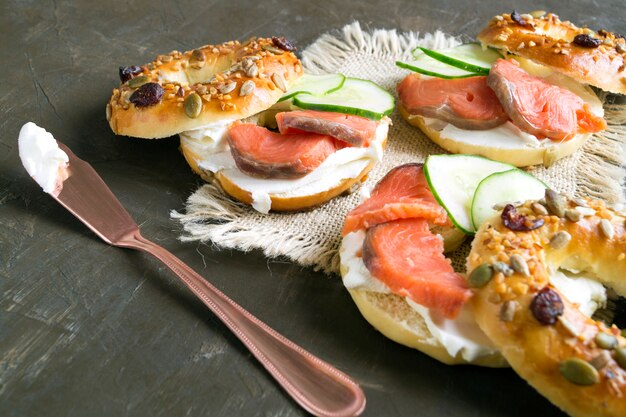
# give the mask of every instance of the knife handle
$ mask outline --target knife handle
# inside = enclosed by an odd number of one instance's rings
[[[137,230],[117,244],[120,246],[137,249],[149,253],[161,261],[173,271],[184,283],[241,341],[294,400],[310,413],[320,416],[336,417],[345,416],[355,416],[361,414],[365,406],[365,397],[360,387],[345,374],[310,353],[278,333],[237,304],[208,282],[178,258],[162,247],[146,239]]]

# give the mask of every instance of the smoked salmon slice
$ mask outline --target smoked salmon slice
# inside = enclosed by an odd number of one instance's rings
[[[364,264],[373,276],[388,286],[394,294],[407,297],[419,304],[439,312],[446,318],[453,319],[458,315],[463,305],[472,296],[464,277],[454,271],[449,260],[443,254],[443,238],[430,233],[428,221],[424,219],[403,219],[377,225],[367,230],[362,253]]]
[[[251,176],[261,178],[277,178],[288,179],[299,178],[314,170],[330,155],[336,151],[335,140],[329,136],[311,133],[288,135],[282,135],[253,124],[235,123],[228,130],[228,141],[232,155],[238,168],[243,172]]]
[[[412,163],[399,166],[391,170],[377,184],[371,193],[370,198],[349,212],[346,218],[342,232],[344,236],[353,231],[374,226],[378,224],[399,219],[412,218],[423,218],[435,224],[442,225],[451,225],[450,221],[444,208],[439,205],[430,190],[423,172],[422,164]]]
[[[603,118],[593,114],[590,109],[579,96],[568,90],[549,83],[542,78],[533,76],[524,71],[516,60],[510,60],[499,59],[492,66],[487,82],[498,97],[506,112],[516,126],[526,132],[541,138],[549,138],[555,140],[565,140],[569,139],[579,132],[597,132],[606,128],[606,123]]]
[[[410,74],[398,85],[397,90],[401,103],[409,113],[442,120],[463,129],[474,130],[483,130],[493,128],[506,122],[508,117],[494,92],[487,84],[487,76],[479,76],[455,79],[427,78],[414,74]]]
[[[317,111],[292,111],[290,112],[281,112],[276,115],[276,120],[281,134],[290,134],[308,132],[331,136],[339,140],[358,147],[366,147],[375,137],[378,123],[372,120],[362,117],[340,113]]]

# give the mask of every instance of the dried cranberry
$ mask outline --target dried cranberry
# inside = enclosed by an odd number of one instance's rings
[[[587,34],[579,34],[574,37],[573,43],[579,46],[587,48],[597,48],[602,42],[600,39],[594,38]]]
[[[504,226],[514,231],[530,231],[538,228],[544,225],[544,221],[542,218],[531,220],[526,217],[526,216],[519,214],[514,206],[508,203],[504,208],[501,216]]]
[[[563,314],[564,306],[561,298],[558,293],[548,287],[545,287],[537,293],[531,302],[530,307],[534,317],[541,323],[545,325],[554,324],[559,316]]]
[[[517,11],[513,11],[510,16],[511,16],[511,19],[516,23],[522,26],[528,26],[528,22],[523,18],[521,16]]]
[[[129,67],[120,66],[119,69],[119,76],[122,83],[124,83],[131,79],[136,75],[142,72],[141,68],[138,66],[127,66]]]
[[[297,50],[296,48],[289,40],[284,37],[272,37],[272,43],[277,47],[284,50],[288,51],[292,51],[292,52]]]
[[[138,107],[142,107],[154,105],[159,103],[164,93],[164,91],[160,84],[152,82],[153,83],[146,83],[141,86],[131,95],[129,100]]]

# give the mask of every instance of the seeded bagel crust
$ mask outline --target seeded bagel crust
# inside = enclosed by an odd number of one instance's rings
[[[626,48],[626,40],[618,35],[605,31],[595,32],[586,28],[580,28],[569,22],[562,22],[557,15],[549,13],[537,18],[525,14],[520,16],[523,25],[513,20],[510,14],[502,14],[491,19],[487,27],[480,32],[477,38],[482,44],[527,58],[564,74],[584,84],[589,84],[614,93],[626,94],[626,72],[625,68]],[[573,42],[576,35],[586,35],[599,41],[599,47],[585,47]]]
[[[626,341],[615,326],[609,327],[585,316],[549,283],[549,272],[560,267],[574,271],[583,271],[588,276],[612,288],[620,295],[626,295],[626,234],[623,215],[607,208],[602,202],[586,200],[586,205],[595,210],[595,214],[588,213],[576,222],[554,215],[534,213],[530,201],[517,209],[519,214],[543,219],[546,224],[534,230],[525,232],[515,232],[506,228],[499,216],[482,225],[474,238],[467,264],[469,275],[481,265],[499,262],[511,263],[517,272],[505,278],[501,272],[494,272],[491,279],[484,287],[475,289],[472,303],[477,323],[497,347],[515,371],[549,400],[572,416],[626,416],[626,370],[615,361],[615,351],[601,348],[595,340],[597,333],[613,336],[620,348],[626,347]],[[540,311],[530,306],[538,293],[546,287],[559,294],[564,306],[563,314],[551,325],[545,318],[545,310]],[[572,359],[598,363],[597,382],[586,386],[574,384],[572,372],[559,370],[565,360]],[[553,206],[572,210],[577,206],[572,200]],[[529,276],[522,275],[524,270],[522,263],[528,267]],[[587,375],[594,375],[593,367],[587,367]],[[512,261],[512,255],[517,255],[516,261]]]
[[[428,126],[421,115],[410,115],[402,103],[398,103],[397,107],[400,114],[409,124],[418,128],[423,132],[435,143],[447,151],[456,154],[469,154],[480,155],[498,161],[521,167],[542,164],[549,167],[556,161],[570,155],[579,149],[592,134],[588,133],[576,135],[572,138],[564,142],[552,142],[548,147],[538,147],[520,146],[516,148],[502,148],[495,146],[485,146],[461,141],[443,136],[436,130]]]
[[[144,138],[163,138],[225,120],[242,119],[262,111],[273,105],[303,72],[301,64],[293,52],[278,48],[271,38],[254,38],[242,44],[235,40],[218,45],[208,45],[183,53],[175,51],[165,55],[160,55],[152,62],[141,67],[141,72],[114,90],[106,109],[107,120],[115,134]],[[128,100],[140,86],[136,85],[137,77],[146,76],[146,81],[160,84],[164,91],[161,99],[157,104],[139,107]],[[198,114],[187,115],[185,102],[193,99],[202,104]]]

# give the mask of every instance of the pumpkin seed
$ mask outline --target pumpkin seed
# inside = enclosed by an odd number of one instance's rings
[[[202,108],[202,99],[198,94],[194,92],[187,96],[184,102],[184,110],[187,116],[191,118],[196,118],[200,115]]]
[[[282,54],[285,52],[281,49],[270,45],[263,45],[262,48],[264,50],[272,53],[278,55]]]
[[[239,96],[246,96],[253,92],[255,88],[255,84],[252,80],[248,80],[243,83],[241,87],[239,92]]]
[[[517,254],[513,254],[510,258],[510,263],[513,270],[525,276],[530,276],[530,274],[528,266],[526,261],[521,255]]]
[[[564,231],[560,231],[560,232],[555,233],[550,240],[549,245],[554,249],[560,249],[568,245],[571,240],[571,236],[568,232]]]
[[[483,287],[492,279],[493,275],[493,270],[491,264],[483,264],[475,268],[471,273],[468,278],[469,286],[473,288],[479,288]]]
[[[516,301],[512,300],[506,300],[502,305],[499,315],[500,320],[507,322],[509,322],[513,320],[515,312],[520,304]]]
[[[559,366],[559,370],[564,377],[573,384],[580,385],[592,385],[599,382],[599,372],[591,364],[579,358],[570,358],[561,362]]]
[[[602,351],[602,352],[590,360],[589,362],[595,369],[600,370],[604,368],[608,363],[611,357],[608,351]]]
[[[569,220],[573,222],[577,222],[582,218],[582,214],[578,210],[572,209],[569,209],[565,210],[565,217]]]
[[[535,203],[532,203],[531,207],[534,213],[538,215],[548,215],[548,212],[544,205],[541,204],[537,202],[533,202]]]
[[[539,18],[545,15],[546,13],[546,11],[542,10],[536,10],[531,12],[530,11],[530,15],[534,18]]]
[[[599,228],[602,234],[608,239],[612,239],[614,235],[614,229],[611,223],[606,219],[602,219],[599,224]]]
[[[503,262],[499,261],[493,264],[492,267],[494,271],[499,272],[508,277],[512,275],[514,271],[513,270],[509,265]]]
[[[566,201],[564,197],[555,191],[551,189],[546,189],[545,195],[546,203],[547,208],[550,213],[559,217],[563,218],[565,214],[565,209]]]
[[[612,335],[603,332],[599,332],[595,337],[595,342],[600,348],[609,350],[614,348],[618,346],[618,342],[617,338]]]
[[[615,349],[615,359],[621,368],[626,369],[626,348]]]
[[[236,88],[237,84],[236,82],[230,82],[217,89],[222,94],[227,94],[231,92]]]
[[[132,88],[137,88],[149,82],[150,80],[148,76],[143,75],[130,79],[128,82],[128,86]]]
[[[275,85],[284,92],[288,91],[286,86],[285,81],[282,75],[278,73],[273,73],[271,77],[272,80]]]

